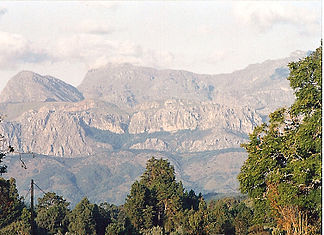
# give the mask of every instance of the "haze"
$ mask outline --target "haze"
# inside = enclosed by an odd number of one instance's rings
[[[49,74],[76,86],[80,84],[87,70],[105,65],[110,62],[115,63],[127,62],[137,65],[186,70],[198,73],[214,74],[231,72],[265,60],[285,57],[297,50],[313,50],[319,46],[321,38],[321,1],[182,1],[178,2],[172,1],[121,1],[83,1],[42,1],[18,1],[14,2],[2,1],[0,5],[0,91],[10,78],[22,70],[30,70],[44,75]]]

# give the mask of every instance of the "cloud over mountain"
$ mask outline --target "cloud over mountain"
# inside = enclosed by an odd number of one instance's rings
[[[0,31],[0,69],[11,69],[19,66],[20,64],[29,63],[35,64],[53,60],[55,57],[51,56],[47,50],[40,48],[29,41],[20,34],[14,34],[6,32]]]

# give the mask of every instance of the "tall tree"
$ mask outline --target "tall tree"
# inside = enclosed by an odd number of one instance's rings
[[[72,211],[70,214],[69,218],[70,222],[69,227],[68,226],[69,230],[72,234],[82,234],[95,235],[97,234],[96,230],[97,222],[96,224],[96,219],[99,213],[97,204],[91,204],[87,198],[83,198],[76,206]]]
[[[136,181],[132,185],[130,194],[127,197],[124,206],[125,211],[136,230],[139,231],[143,229],[147,229],[155,225],[156,221],[155,216],[156,212],[153,206],[156,202],[155,198],[151,196],[150,190],[144,185]]]
[[[245,162],[238,177],[242,193],[246,193],[254,200],[256,218],[260,224],[266,222],[276,224],[279,228],[289,233],[293,231],[301,232],[296,228],[300,225],[298,221],[302,221],[304,228],[320,230],[321,212],[322,208],[321,203],[322,177],[321,171],[322,139],[322,46],[309,56],[297,62],[289,63],[290,73],[288,78],[296,96],[294,104],[288,108],[282,108],[269,115],[270,120],[255,129],[250,136],[250,141],[242,146],[248,151],[248,158]]]
[[[36,222],[39,228],[45,230],[49,234],[55,234],[59,232],[63,233],[67,232],[67,228],[69,223],[68,218],[69,209],[68,208],[69,204],[66,200],[52,192],[47,192],[42,198],[38,198],[38,204],[36,210],[37,213]]]
[[[212,234],[234,234],[234,227],[232,221],[233,217],[230,211],[229,205],[227,204],[230,204],[225,201],[228,199],[224,198],[226,199],[219,200],[215,203],[210,203],[209,208],[210,212],[209,221],[209,228],[210,226],[209,232]],[[232,201],[234,200],[229,200]]]
[[[175,173],[174,169],[167,160],[152,158],[147,161],[146,169],[142,176],[140,181],[136,181],[132,186],[130,194],[127,197],[124,209],[134,227],[139,231],[149,231],[153,227],[159,227],[163,229],[163,231],[168,233],[176,230],[183,222],[183,217],[185,209],[191,208],[194,210],[198,210],[199,197],[192,191],[189,193],[185,192],[181,182],[176,182]]]
[[[20,196],[19,197],[18,191],[16,187],[15,179],[13,178],[8,179],[10,180],[3,179],[5,178],[0,178],[0,228],[2,228],[7,225],[13,222],[18,218],[19,218],[21,214],[24,207],[25,207]]]
[[[158,225],[164,228],[169,232],[173,230],[177,225],[178,220],[177,213],[183,209],[183,205],[184,189],[181,182],[176,182],[175,175],[174,167],[166,160],[160,159],[156,159],[153,157],[147,161],[146,170],[141,177],[140,183],[144,185],[151,190],[152,193],[156,196],[157,204],[157,225]]]
[[[192,209],[189,211],[188,220],[188,227],[186,233],[190,234],[201,235],[208,234],[209,230],[208,231],[209,222],[210,222],[208,217],[209,217],[208,213],[209,213],[206,202],[201,197],[199,204],[199,209],[196,211]]]

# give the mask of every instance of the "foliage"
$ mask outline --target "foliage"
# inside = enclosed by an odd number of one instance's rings
[[[131,223],[129,219],[126,215],[123,209],[117,209],[117,207],[115,206],[113,206],[110,208],[114,210],[113,214],[111,214],[111,221],[106,228],[105,235],[122,235],[126,234],[128,235],[137,234],[135,229]]]
[[[187,228],[187,232],[191,234],[195,234],[199,235],[208,234],[209,217],[208,219],[209,214],[207,209],[207,205],[205,201],[201,198],[199,204],[199,209],[196,211],[195,212],[192,208],[189,212],[188,220],[189,224],[189,228]]]
[[[167,160],[151,158],[148,163],[149,167],[143,175],[140,181],[135,181],[128,196],[124,205],[120,206],[104,203],[98,205],[90,203],[87,198],[82,199],[71,212],[68,208],[69,204],[60,196],[53,193],[46,193],[43,197],[38,199],[36,222],[38,226],[37,234],[68,234],[129,235],[146,234],[193,235],[216,234],[220,233],[227,234],[247,234],[248,229],[251,225],[252,211],[244,202],[238,199],[230,198],[214,201],[207,205],[202,196],[196,195],[194,191],[186,192],[180,182],[175,182],[174,170]],[[24,207],[20,217],[19,216],[8,223],[4,228],[0,229],[0,234],[30,234],[30,212]],[[172,190],[168,189],[164,184],[168,185]]]
[[[181,222],[185,209],[189,208],[193,208],[197,209],[199,198],[193,191],[189,192],[185,192],[181,182],[176,182],[174,167],[166,160],[152,158],[147,163],[146,169],[142,176],[140,181],[136,181],[132,186],[130,194],[127,197],[124,207],[126,213],[135,228],[138,232],[147,231],[153,227],[161,227],[163,231],[169,233],[176,230],[183,223]]]
[[[232,211],[231,211],[229,206],[233,206],[232,205],[237,202],[234,200],[229,201],[231,202],[227,202],[224,198],[223,200],[219,200],[213,204],[213,201],[210,205],[210,221],[211,225],[210,232],[213,233],[220,234],[218,233],[229,234],[233,234],[234,232],[234,226],[232,225],[233,217]]]
[[[291,210],[301,215],[302,219],[307,217],[307,225],[317,227],[320,231],[321,215],[322,165],[321,161],[322,149],[322,83],[322,46],[305,59],[289,64],[290,74],[288,78],[296,96],[296,100],[291,107],[279,109],[270,115],[269,123],[265,123],[255,129],[250,136],[250,141],[243,146],[249,154],[248,158],[242,167],[238,177],[242,193],[246,193],[254,200],[255,216],[255,223],[267,223],[286,231],[290,226],[280,224],[289,223],[292,227],[292,220],[285,216],[285,210]],[[285,221],[274,220],[279,217]],[[274,193],[278,194],[274,200]]]
[[[97,223],[96,219],[99,213],[98,210],[98,206],[95,204],[91,204],[87,198],[83,198],[76,206],[71,212],[69,217],[70,223],[68,227],[69,232],[73,234],[87,234],[92,235],[90,234],[96,235],[96,227]]]
[[[68,219],[69,209],[68,210],[69,203],[61,197],[52,192],[47,192],[43,197],[38,199],[38,204],[36,210],[37,215],[36,220],[37,225],[40,229],[44,230],[49,234],[55,234],[59,232],[63,233],[67,232],[67,228],[69,223]]]
[[[130,219],[131,222],[136,230],[146,229],[156,225],[157,221],[156,214],[156,209],[154,206],[157,202],[155,198],[151,194],[150,190],[144,185],[137,181],[132,185],[130,195],[128,195],[124,207],[125,210]]]
[[[108,235],[121,235],[125,234],[125,228],[122,224],[116,223],[112,223],[110,224],[106,227],[105,234]]]
[[[19,234],[22,235],[27,235],[31,234],[30,213],[27,209],[28,208],[24,207],[21,215],[19,218],[15,218],[18,219],[0,230],[0,234],[13,235]]]
[[[235,206],[233,210],[234,210],[235,214],[233,222],[234,227],[235,231],[235,234],[242,235],[248,234],[248,230],[251,225],[252,227],[253,213],[253,212],[245,203],[241,202],[236,206]]]
[[[0,178],[0,228],[2,228],[7,225],[13,222],[18,218],[19,218],[21,214],[24,207],[21,197],[19,197],[18,191],[16,187],[15,179],[11,178],[9,180],[3,179],[5,178]]]
[[[163,229],[161,227],[157,226],[155,227],[153,227],[144,231],[143,230],[143,235],[163,235]]]

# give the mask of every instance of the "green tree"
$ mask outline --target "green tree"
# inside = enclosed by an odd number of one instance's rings
[[[166,160],[160,159],[155,159],[153,156],[147,163],[146,170],[141,177],[140,183],[146,186],[152,193],[156,198],[157,202],[156,207],[157,219],[157,223],[153,225],[158,225],[166,229],[167,232],[169,232],[176,228],[178,224],[177,212],[181,211],[183,209],[183,205],[184,189],[181,182],[176,182],[175,175],[174,167]]]
[[[106,228],[105,233],[105,235],[127,235],[138,234],[136,231],[136,230],[132,225],[129,219],[126,214],[124,209],[118,209],[118,214],[116,210],[115,211],[116,207],[114,205],[111,209],[113,210],[113,213],[111,215],[111,221]]]
[[[167,160],[152,158],[147,161],[146,169],[141,177],[140,181],[136,181],[132,186],[130,194],[127,197],[124,207],[125,212],[129,218],[132,224],[138,232],[150,231],[154,227],[162,228],[164,233],[169,233],[175,231],[186,223],[183,218],[184,218],[185,210],[191,208],[193,211],[198,210],[198,203],[201,196],[196,196],[194,192],[185,192],[181,182],[176,182],[175,173],[174,169]]]
[[[214,202],[210,203],[209,208],[210,212],[209,213],[209,228],[210,226],[209,232],[212,234],[233,234],[235,233],[234,229],[233,220],[233,216],[230,209],[231,204],[228,203],[227,198],[225,198],[214,203]],[[233,202],[232,200],[229,201]]]
[[[83,198],[76,206],[71,212],[69,217],[70,223],[68,227],[69,232],[73,234],[80,234],[95,235],[97,234],[96,229],[97,224],[96,217],[97,219],[99,213],[97,204],[91,204],[87,198]]]
[[[69,223],[68,219],[69,209],[68,210],[69,203],[61,197],[52,192],[47,192],[42,198],[38,198],[38,204],[36,210],[37,215],[36,220],[37,225],[41,230],[45,230],[49,234],[55,234],[59,232],[63,233],[67,232],[67,228]]]
[[[200,200],[202,197],[201,193],[197,196],[193,190],[190,190],[189,193],[186,191],[184,193],[183,201],[183,205],[184,209],[189,209],[198,210],[199,206]]]
[[[99,214],[96,220],[97,222],[97,229],[96,227],[97,233],[98,235],[105,234],[106,228],[109,224],[115,222],[113,221],[117,221],[118,215],[120,211],[118,207],[112,204],[110,204],[106,202],[102,203],[101,203],[98,208],[99,210]]]
[[[112,223],[107,226],[105,231],[105,235],[124,235],[125,233],[125,229],[124,225],[123,225],[119,223]]]
[[[156,212],[153,206],[156,202],[155,198],[151,196],[151,192],[146,186],[136,181],[132,185],[130,194],[127,197],[124,206],[125,211],[136,230],[139,231],[143,229],[147,229],[154,226],[154,221],[156,221],[155,216]]]
[[[17,220],[20,216],[24,207],[25,207],[20,196],[19,197],[18,191],[16,187],[15,179],[13,178],[8,179],[10,180],[3,179],[5,178],[0,178],[0,228],[2,228],[11,223]]]
[[[20,217],[15,219],[15,221],[1,229],[0,230],[0,234],[13,235],[18,235],[16,234],[23,235],[30,235],[31,233],[31,226],[30,222],[31,216],[30,212],[25,206],[22,211],[22,213]]]
[[[206,202],[201,198],[199,203],[198,210],[196,211],[192,209],[189,212],[188,218],[189,226],[187,229],[186,233],[196,235],[201,235],[208,234],[209,230],[208,231],[209,217],[209,211],[208,211]]]
[[[239,204],[235,205],[234,209],[233,207],[234,215],[234,219],[233,223],[235,230],[235,234],[240,235],[247,235],[249,227],[252,226],[253,213],[251,209],[247,207],[245,203],[241,202]]]
[[[256,223],[271,223],[288,232],[299,230],[294,224],[298,224],[298,221],[303,221],[304,227],[320,230],[321,224],[321,201],[322,179],[321,171],[322,137],[322,46],[304,59],[289,64],[290,74],[288,78],[296,96],[294,104],[288,108],[282,108],[269,115],[270,120],[256,128],[250,136],[250,141],[242,146],[248,151],[248,158],[245,162],[238,177],[240,184],[241,192],[249,195],[254,201]]]

